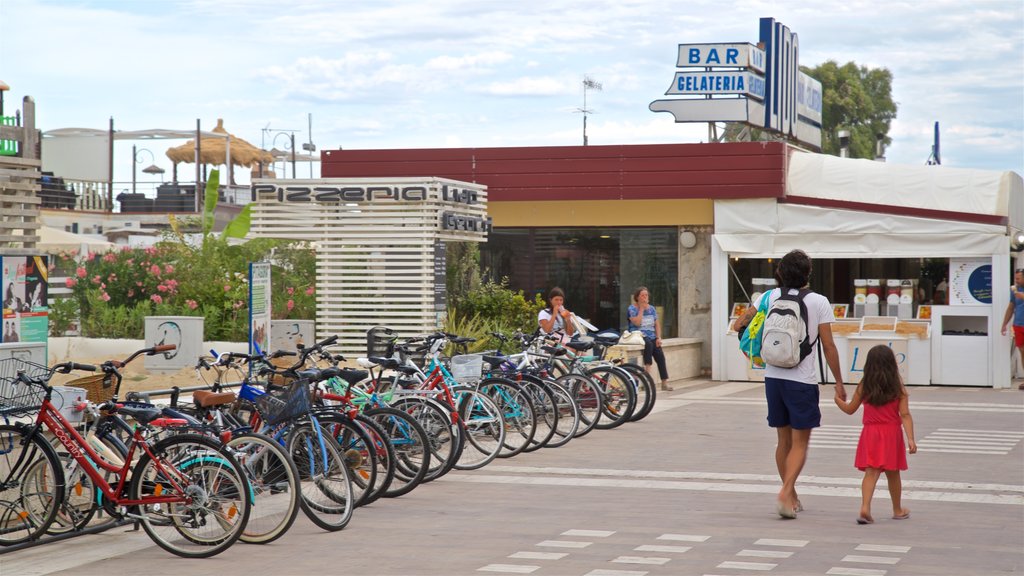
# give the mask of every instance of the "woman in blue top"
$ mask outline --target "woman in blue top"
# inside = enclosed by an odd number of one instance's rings
[[[643,354],[645,369],[649,372],[652,364],[652,360],[657,362],[661,383],[661,390],[672,392],[673,388],[668,384],[668,374],[665,357],[662,348],[661,332],[662,326],[655,308],[649,304],[649,290],[641,285],[633,294],[634,305],[629,306],[627,312],[629,326],[630,330],[639,330],[644,336],[644,349]]]

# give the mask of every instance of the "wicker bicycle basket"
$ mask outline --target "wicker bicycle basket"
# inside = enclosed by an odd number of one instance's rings
[[[112,393],[108,390],[112,384],[111,378],[106,374],[101,373],[78,378],[68,381],[66,385],[73,387],[81,388],[85,390],[87,400],[94,403],[100,403],[110,399]]]
[[[272,426],[288,420],[299,417],[307,413],[311,408],[308,382],[301,380],[292,383],[289,387],[270,390],[255,401],[256,408],[265,422]]]
[[[17,375],[22,372],[31,377],[44,377],[49,374],[49,370],[46,366],[38,364],[19,358],[0,359],[0,415],[13,415],[37,411],[41,404],[45,391],[39,387],[26,385],[17,381]]]

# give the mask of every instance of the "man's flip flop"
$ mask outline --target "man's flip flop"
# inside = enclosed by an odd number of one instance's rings
[[[910,516],[910,512],[908,511],[901,515],[895,515],[891,518],[898,520],[908,519]]]
[[[864,525],[871,524],[873,523],[873,519],[866,518],[862,517],[858,517],[856,521],[858,525]]]

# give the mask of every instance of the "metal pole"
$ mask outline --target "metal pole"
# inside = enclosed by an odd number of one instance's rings
[[[112,116],[109,120],[108,137],[108,169],[107,192],[107,212],[113,212],[113,160],[114,138],[114,121]]]
[[[293,173],[293,179],[296,178],[296,166],[295,143],[295,135],[294,131],[290,133],[291,153],[291,161]]]
[[[197,119],[196,124],[195,151],[195,206],[194,208],[197,213],[201,212],[201,207],[204,206],[204,200],[202,199],[201,178],[201,170],[200,161],[201,151],[200,136],[201,128],[200,119]]]
[[[133,153],[132,172],[132,194],[134,195],[136,192],[136,176],[137,154],[136,145],[133,145],[132,148]]]

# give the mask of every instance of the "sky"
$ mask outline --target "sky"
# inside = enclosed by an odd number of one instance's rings
[[[942,165],[1024,173],[1024,3],[1020,0],[732,0],[728,1],[576,0],[517,1],[464,0],[0,0],[0,79],[11,87],[4,100],[8,114],[29,94],[37,103],[37,126],[43,130],[73,127],[106,129],[111,116],[119,131],[158,128],[194,130],[198,118],[207,131],[222,117],[226,130],[260,147],[286,149],[292,129],[297,143],[312,142],[317,150],[570,145],[582,144],[584,96],[588,110],[587,133],[590,145],[706,142],[707,124],[678,124],[670,114],[650,112],[649,103],[662,97],[672,81],[678,44],[758,41],[759,17],[773,17],[799,35],[801,65],[812,67],[829,60],[891,70],[898,112],[889,134],[894,143],[884,152],[888,162],[921,166],[930,156],[935,121],[940,123]],[[115,180],[130,180],[131,142],[115,146]],[[170,175],[165,149],[185,140],[139,142]],[[319,176],[318,166],[299,163],[298,177]],[[601,90],[582,88],[585,76],[601,83]],[[139,153],[139,166],[149,164],[149,154]]]

